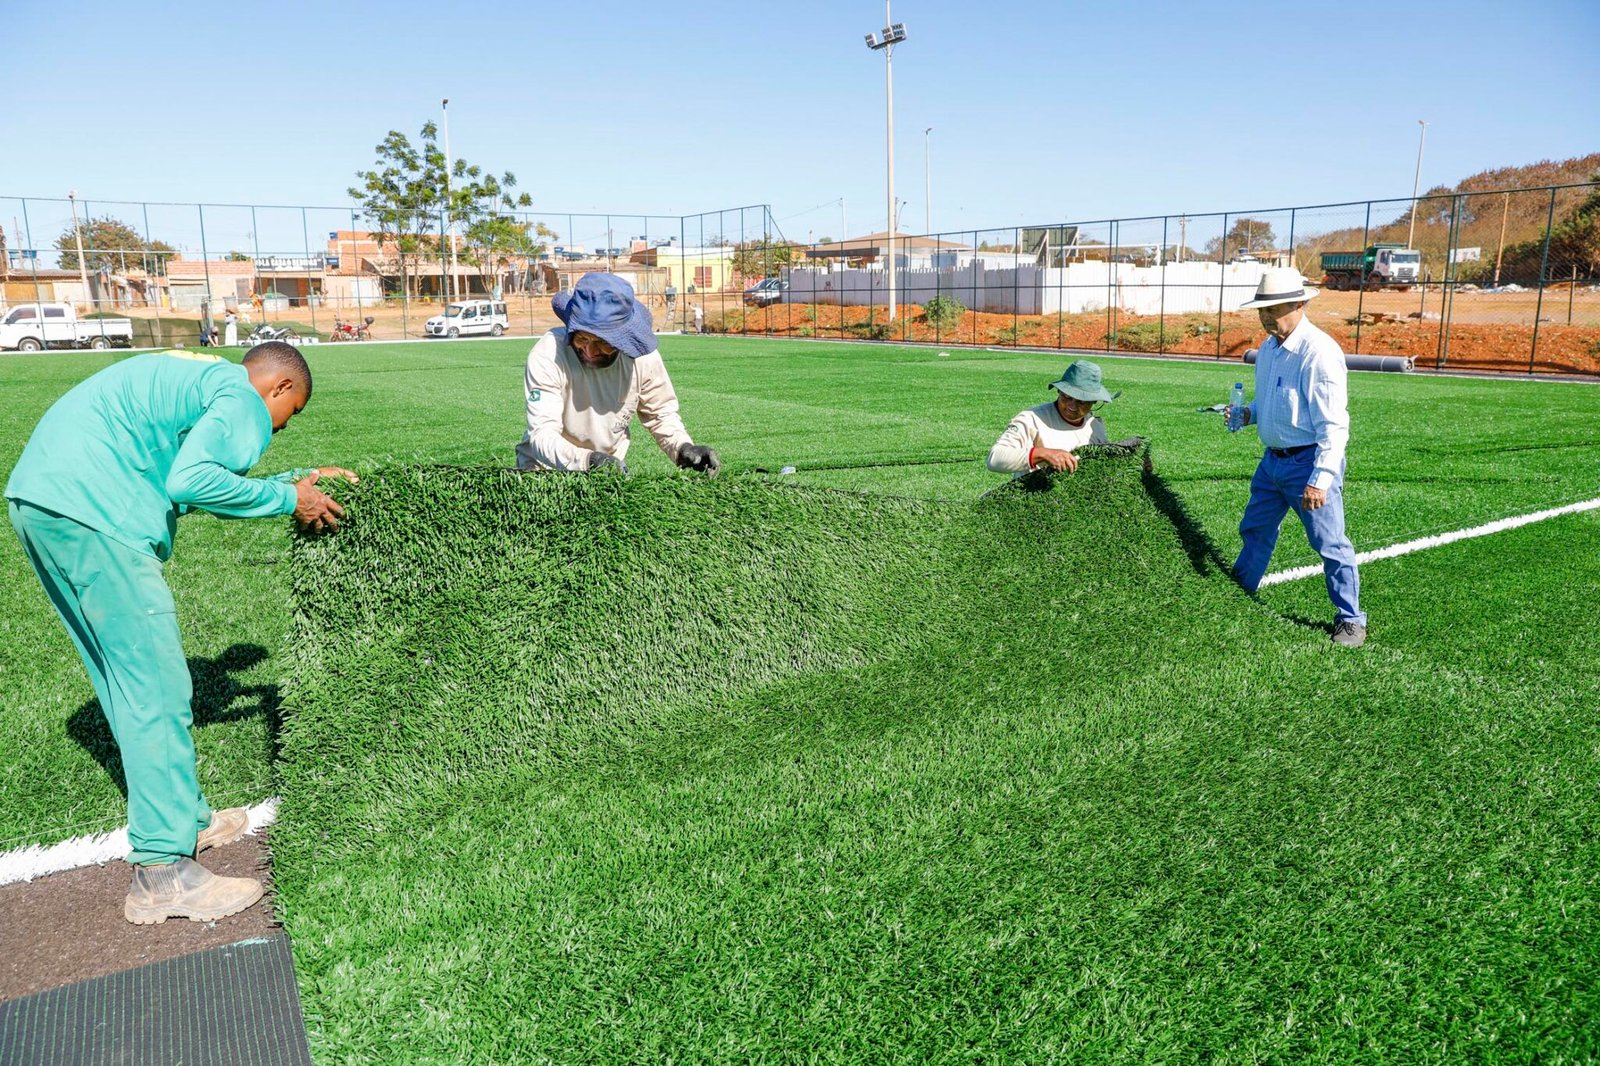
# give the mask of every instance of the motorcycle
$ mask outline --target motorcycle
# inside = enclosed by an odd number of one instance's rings
[[[329,342],[352,341],[364,341],[371,340],[371,327],[374,321],[373,316],[366,316],[362,324],[344,322],[336,315],[335,326],[329,337]]]
[[[273,328],[269,323],[263,322],[245,339],[245,343],[252,345],[268,341],[281,341],[294,345],[299,343],[300,337],[294,330],[288,327]]]

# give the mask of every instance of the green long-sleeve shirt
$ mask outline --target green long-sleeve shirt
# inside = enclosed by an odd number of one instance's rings
[[[242,475],[258,462],[273,436],[270,414],[243,366],[200,353],[166,352],[129,357],[93,375],[62,396],[39,421],[7,483],[4,495],[71,518],[128,546],[165,561],[170,556],[178,516],[194,509],[231,519],[293,514],[297,493],[288,479],[302,472],[292,471],[274,478],[247,478]]]

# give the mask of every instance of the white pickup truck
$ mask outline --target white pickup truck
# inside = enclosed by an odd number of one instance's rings
[[[78,319],[74,306],[67,303],[30,303],[13,307],[0,318],[0,349],[33,352],[49,348],[86,348],[101,349],[132,346],[133,326],[131,319],[106,318]]]

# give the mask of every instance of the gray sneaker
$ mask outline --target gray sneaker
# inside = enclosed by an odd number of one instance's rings
[[[1336,622],[1331,638],[1332,642],[1350,648],[1359,648],[1364,644],[1367,634],[1366,626],[1346,620]]]
[[[237,878],[214,875],[192,859],[185,857],[172,864],[157,866],[135,866],[124,909],[125,918],[132,924],[162,924],[170,917],[181,917],[196,921],[213,921],[236,913],[258,902],[264,893],[261,883],[253,878]]]

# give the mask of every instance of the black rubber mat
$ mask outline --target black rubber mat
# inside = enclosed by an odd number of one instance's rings
[[[308,1066],[311,1062],[287,936],[279,935],[236,943],[0,1003],[0,1062],[8,1066],[64,1066],[130,1063],[142,1066],[248,1066],[252,1064]]]

